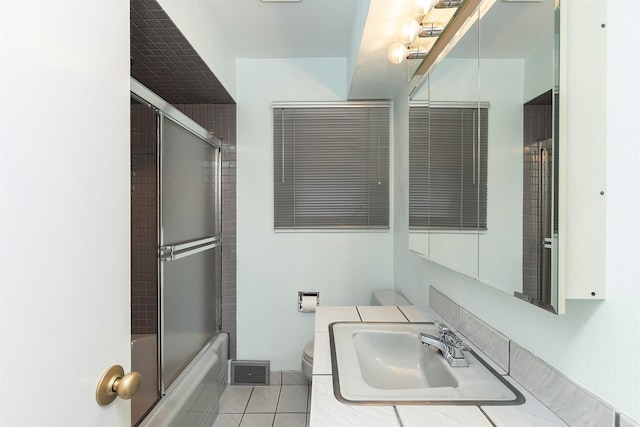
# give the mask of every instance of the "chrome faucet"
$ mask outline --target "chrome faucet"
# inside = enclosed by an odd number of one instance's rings
[[[418,334],[421,343],[435,348],[439,350],[447,362],[453,367],[465,367],[469,366],[464,354],[464,350],[470,350],[446,325],[436,321],[435,324],[439,330],[439,338],[423,333]]]

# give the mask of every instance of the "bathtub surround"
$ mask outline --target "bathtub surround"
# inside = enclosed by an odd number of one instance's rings
[[[529,391],[538,400],[571,426],[615,427],[617,418],[623,418],[632,425],[639,426],[593,394],[576,384],[566,377],[516,343],[510,340],[462,308],[434,287],[430,287],[429,292],[431,302],[431,308],[450,324],[455,324],[460,333],[502,367],[515,380]]]
[[[158,285],[157,222],[158,215],[157,208],[157,125],[155,112],[145,105],[132,101],[131,108],[131,247],[131,334],[158,334]]]
[[[140,424],[141,427],[194,426],[211,426],[218,415],[221,397],[227,387],[228,379],[228,335],[222,332],[210,340],[177,379],[160,402],[151,411]]]
[[[222,140],[221,154],[222,158],[221,184],[222,195],[222,330],[230,335],[230,357],[236,357],[236,193],[235,189],[236,175],[236,107],[232,97],[225,88],[230,86],[211,71],[207,62],[210,58],[194,48],[192,40],[188,40],[183,33],[184,25],[180,29],[156,0],[149,0],[144,2],[130,1],[130,25],[131,75],[203,127]],[[132,247],[132,262],[142,267],[132,270],[132,296],[132,333],[155,333],[157,314],[155,307],[157,300],[157,289],[153,289],[153,275],[157,275],[157,268],[153,270],[149,256],[155,257],[155,249],[140,244],[140,248]],[[155,152],[146,145],[134,148],[132,141],[132,169],[139,166],[141,174],[132,177],[132,186],[139,182],[141,188],[152,200],[132,207],[132,225],[140,232],[149,228],[152,224],[146,224],[157,216],[155,171],[148,169],[148,164],[156,161]],[[149,123],[141,123],[143,113],[138,108],[135,118],[132,111],[132,129],[138,125],[141,138],[143,131],[156,131]],[[219,50],[225,50],[226,46],[219,46]]]

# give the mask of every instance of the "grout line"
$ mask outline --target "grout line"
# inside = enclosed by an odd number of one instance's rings
[[[407,321],[407,322],[411,322],[407,315],[404,312],[401,307],[397,306],[395,307],[400,311],[403,316]]]
[[[278,408],[280,400],[282,393],[282,389],[283,385],[281,383],[280,388],[280,389],[278,393],[278,397],[276,403],[276,405],[274,411],[274,421],[272,422],[275,422],[275,413],[279,412],[278,411]]]
[[[509,340],[508,345],[508,357],[506,371],[507,371],[507,375],[511,376],[511,372],[512,346],[512,340]]]
[[[396,405],[393,405],[393,409],[400,427],[404,427],[404,425],[401,418],[398,410]]]
[[[252,387],[251,391],[248,398],[243,411],[243,419],[245,414],[248,407],[249,402],[250,402],[253,392],[255,388],[256,387]]]
[[[497,427],[496,425],[491,419],[488,415],[483,409],[482,407],[478,406],[477,407],[480,411],[487,419],[491,424],[493,427]]]

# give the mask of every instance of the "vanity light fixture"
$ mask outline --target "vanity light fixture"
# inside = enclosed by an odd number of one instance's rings
[[[410,6],[412,11],[416,16],[423,17],[435,6],[441,1],[437,0],[411,0]]]
[[[421,46],[408,47],[404,44],[399,42],[393,44],[388,51],[388,58],[390,62],[394,64],[398,64],[402,63],[406,59],[418,59],[425,58],[427,53],[426,49]]]
[[[421,37],[425,38],[430,37],[438,37],[444,29],[444,24],[441,22],[424,22],[421,24],[414,20],[410,20],[410,22],[402,28],[400,38],[401,42],[406,43],[412,43],[417,37]]]
[[[463,0],[441,0],[436,6],[436,8],[450,8],[459,7],[463,2]]]
[[[393,44],[388,51],[388,58],[391,63],[398,64],[402,63],[406,59],[420,59],[425,57],[427,53],[427,48],[423,46],[409,46],[419,37],[425,38],[430,37],[439,37],[443,31],[446,24],[438,21],[430,22],[424,22],[425,17],[432,9],[457,8],[463,3],[463,0],[411,0],[411,10],[418,20],[412,18],[401,28],[399,38],[400,42]]]

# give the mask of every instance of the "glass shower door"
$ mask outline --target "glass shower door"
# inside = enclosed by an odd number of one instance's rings
[[[187,129],[167,116],[161,115],[160,175],[160,261],[161,311],[161,389],[163,394],[207,342],[220,329],[220,284],[221,280],[220,199],[219,195],[220,159],[220,148],[203,137]]]

